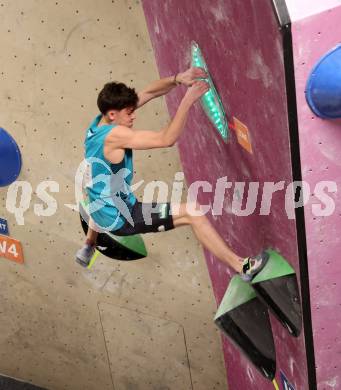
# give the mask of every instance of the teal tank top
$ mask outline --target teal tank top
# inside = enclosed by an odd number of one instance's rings
[[[90,125],[87,131],[84,146],[88,172],[87,171],[88,182],[86,185],[86,192],[88,196],[90,215],[101,230],[108,231],[113,231],[121,228],[127,220],[132,226],[134,224],[131,217],[131,212],[132,208],[136,202],[136,198],[130,189],[131,184],[133,177],[133,158],[131,149],[125,149],[124,159],[119,164],[113,164],[104,157],[104,145],[105,139],[108,134],[116,125],[106,125],[98,126],[101,119],[102,115],[98,115]]]

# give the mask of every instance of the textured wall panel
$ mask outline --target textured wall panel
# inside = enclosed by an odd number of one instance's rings
[[[185,66],[190,60],[190,44],[193,39],[201,48],[224,105],[228,113],[236,117],[248,127],[254,153],[250,154],[240,146],[234,134],[226,145],[208,121],[199,104],[192,108],[186,129],[179,142],[180,154],[189,184],[199,179],[207,181],[214,187],[218,179],[224,177],[233,182],[260,182],[262,187],[264,182],[283,182],[285,188],[292,180],[285,78],[283,55],[282,38],[271,1],[248,0],[241,2],[218,0],[207,2],[168,0],[161,3],[155,0],[145,0],[143,3],[160,73],[167,74]],[[225,191],[223,216],[209,216],[212,222],[229,245],[242,257],[259,252],[261,248],[270,246],[278,250],[293,266],[299,274],[295,221],[288,218],[285,208],[285,190],[274,193],[270,216],[263,216],[259,213],[262,191],[259,191],[256,211],[248,217],[239,217],[233,212],[232,203],[234,197],[237,205],[243,198],[242,190],[235,193],[233,188]],[[283,370],[290,381],[299,389],[307,389],[306,361],[303,335],[298,339],[290,338],[274,319],[273,325],[277,354],[278,369]],[[232,390],[250,388],[273,389],[272,384],[266,381],[253,367],[227,340],[224,344],[229,386]],[[232,273],[207,252],[207,262],[217,301],[220,302]],[[167,99],[170,114],[174,114],[184,91]],[[199,201],[203,204],[213,204],[215,193],[200,193]],[[243,204],[247,202],[245,194]]]
[[[1,83],[0,126],[8,130],[18,142],[23,156],[23,167],[19,180],[27,182],[25,193],[32,198],[28,209],[23,213],[24,225],[19,225],[14,215],[5,207],[8,199],[7,188],[0,188],[0,217],[8,221],[10,234],[23,243],[25,265],[19,266],[0,258],[0,372],[52,390],[113,390],[105,342],[97,306],[98,301],[115,304],[133,310],[143,307],[143,312],[181,324],[185,331],[194,390],[225,389],[224,365],[219,335],[211,321],[215,307],[214,299],[202,252],[189,228],[158,235],[149,235],[145,238],[149,255],[147,259],[133,264],[123,264],[100,256],[91,271],[80,268],[74,261],[75,252],[85,242],[78,214],[63,205],[74,203],[74,176],[83,156],[84,130],[97,113],[96,99],[99,90],[108,80],[119,80],[139,89],[159,77],[155,62],[142,8],[139,2],[127,0],[35,0],[19,1],[5,0],[0,3],[1,26],[0,79]],[[169,149],[137,152],[135,156],[136,181],[146,180],[138,195],[151,180],[163,180],[171,187],[175,172],[181,170],[177,150]],[[157,99],[138,111],[137,128],[157,130],[166,125],[169,119],[162,99]],[[44,180],[52,180],[59,184],[59,192],[48,192],[57,201],[57,211],[51,216],[38,216],[34,209],[35,205],[47,206],[37,195],[37,186]],[[164,342],[168,339],[165,331]]]
[[[133,311],[107,304],[99,304],[99,308],[112,372],[113,381],[116,390],[135,389],[177,389],[188,390],[192,389],[188,358],[183,329],[180,325],[173,322],[141,313],[137,310]]]
[[[302,169],[302,179],[309,184],[311,195],[309,202],[305,208],[305,216],[308,254],[309,276],[311,296],[312,319],[318,389],[324,390],[337,389],[341,387],[341,368],[340,364],[341,344],[341,285],[340,280],[341,270],[339,255],[341,242],[340,237],[341,219],[340,196],[341,176],[340,172],[341,120],[322,120],[313,114],[306,102],[304,94],[308,77],[316,62],[325,54],[340,42],[341,26],[341,6],[294,23],[292,27],[293,36],[299,129]],[[315,204],[324,210],[325,206],[321,201],[319,194],[314,193],[316,184],[322,181],[332,181],[336,184],[337,192],[324,189],[325,193],[335,205],[335,209],[330,216],[319,216],[314,213],[312,208]]]

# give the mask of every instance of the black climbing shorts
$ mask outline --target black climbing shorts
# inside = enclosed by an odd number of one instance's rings
[[[174,228],[173,220],[170,203],[143,203],[137,201],[133,207],[131,212],[132,220],[135,222],[133,227],[127,220],[122,227],[117,230],[112,231],[113,235],[123,236],[155,232],[160,232],[170,230]]]

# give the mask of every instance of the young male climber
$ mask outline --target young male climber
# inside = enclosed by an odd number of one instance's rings
[[[99,231],[110,231],[114,234],[123,236],[144,233],[165,231],[189,225],[200,243],[219,259],[240,274],[244,280],[249,281],[264,267],[268,259],[267,253],[263,252],[256,256],[243,259],[230,249],[211,224],[206,216],[190,210],[200,211],[200,205],[196,203],[189,205],[185,203],[178,205],[167,203],[143,203],[138,201],[130,189],[133,175],[133,167],[132,150],[167,148],[173,146],[183,132],[190,109],[200,97],[209,90],[209,84],[202,80],[207,76],[202,68],[192,67],[187,70],[174,76],[154,81],[138,94],[131,88],[122,83],[112,82],[105,84],[98,96],[97,103],[100,113],[92,122],[86,132],[85,147],[85,156],[89,167],[90,183],[87,187],[90,217],[88,231],[85,244],[76,254],[76,260],[84,267],[88,265],[95,251],[97,235]],[[136,117],[136,110],[151,100],[168,93],[179,84],[186,85],[188,88],[180,103],[176,113],[169,125],[159,131],[139,130],[132,128]]]

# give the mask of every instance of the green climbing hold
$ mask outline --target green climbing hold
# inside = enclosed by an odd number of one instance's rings
[[[258,296],[267,306],[292,336],[298,337],[301,331],[302,323],[302,315],[298,283],[295,271],[287,261],[277,252],[273,250],[268,250],[270,257],[264,269],[252,280],[251,284]]]
[[[243,304],[253,299],[257,296],[253,288],[248,284],[243,281],[239,276],[240,275],[235,275],[231,280],[229,284],[228,288],[221,302],[218,310],[214,319],[215,320],[225,313],[230,311]]]
[[[252,280],[252,284],[263,282],[272,279],[280,277],[287,275],[295,274],[295,270],[291,266],[278,252],[270,249],[266,251],[269,255],[269,259],[266,265],[262,271]]]
[[[231,279],[227,290],[215,317],[215,324],[222,330],[223,334],[233,341],[264,376],[271,381],[274,378],[276,370],[276,355],[269,315],[267,308],[257,296],[251,285],[243,281],[238,274]]]
[[[127,261],[132,260],[138,260],[147,256],[147,251],[141,235],[123,236],[117,236],[109,232],[98,233],[97,244],[97,250],[106,256],[114,259]],[[86,234],[88,229],[89,213],[88,204],[87,200],[83,200],[79,205],[81,223],[84,233]]]
[[[141,236],[142,235],[122,236],[117,236],[113,234],[109,233],[107,234],[124,247],[137,253],[144,257],[148,256],[147,255],[147,251],[143,240]]]

